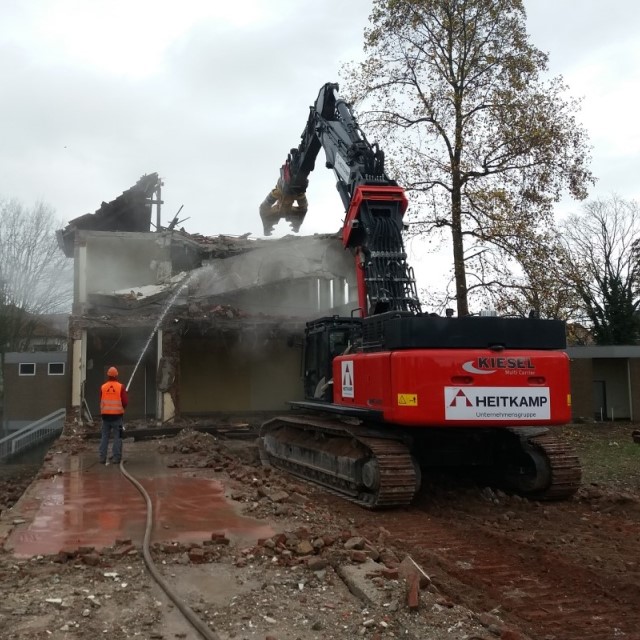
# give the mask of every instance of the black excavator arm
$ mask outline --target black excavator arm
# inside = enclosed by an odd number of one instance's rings
[[[314,168],[318,153],[322,147],[326,155],[326,167],[334,170],[337,180],[337,188],[346,211],[351,202],[357,186],[367,184],[397,186],[396,182],[388,178],[384,170],[384,154],[377,144],[370,144],[361,130],[348,104],[337,95],[337,83],[326,83],[321,89],[315,103],[310,108],[309,116],[298,147],[292,149],[280,171],[280,177],[275,187],[259,207],[263,222],[265,235],[270,235],[275,225],[282,217],[290,222],[294,231],[298,230],[304,219],[307,209],[305,193],[309,183],[308,178]]]
[[[308,209],[306,192],[317,156],[321,148],[326,152],[326,167],[333,170],[337,179],[336,185],[346,212],[342,234],[343,245],[351,249],[356,256],[359,303],[364,316],[392,311],[404,311],[416,315],[421,313],[412,269],[408,266],[402,238],[403,216],[407,206],[407,199],[403,189],[386,175],[384,167],[384,154],[377,144],[371,144],[361,130],[349,105],[338,96],[338,84],[326,83],[321,89],[315,102],[310,108],[309,116],[298,147],[291,149],[276,185],[259,207],[265,235],[271,235],[274,227],[282,218],[289,222],[294,233],[299,230]]]

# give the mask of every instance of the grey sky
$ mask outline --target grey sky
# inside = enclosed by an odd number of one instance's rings
[[[206,234],[262,234],[257,207],[274,183],[289,148],[297,145],[311,104],[323,82],[336,81],[341,64],[359,56],[371,0],[237,0],[227,3],[200,0],[3,0],[0,6],[0,197],[16,197],[28,205],[41,198],[52,205],[63,222],[97,209],[102,201],[112,200],[146,173],[157,171],[165,179],[163,224],[167,224],[182,204],[185,230]],[[592,196],[616,192],[626,198],[638,198],[640,191],[635,173],[640,147],[640,125],[636,114],[640,71],[639,13],[633,0],[525,0],[533,44],[550,53],[551,73],[564,75],[573,96],[584,96],[582,118],[594,146],[592,167],[599,180]],[[308,194],[311,208],[302,232],[336,232],[344,215],[332,175],[319,161]],[[283,236],[289,228],[282,222],[275,233]]]

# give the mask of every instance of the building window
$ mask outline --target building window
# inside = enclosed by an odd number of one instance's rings
[[[48,375],[64,375],[64,363],[58,362],[48,363]]]
[[[36,367],[35,363],[19,363],[19,376],[35,376]]]
[[[33,344],[30,351],[37,352],[46,352],[57,351],[61,350],[58,345],[54,344],[43,343],[39,344]]]

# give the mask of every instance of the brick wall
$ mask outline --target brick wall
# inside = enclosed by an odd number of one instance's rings
[[[572,404],[572,414],[574,419],[581,418],[594,419],[593,396],[593,370],[592,359],[572,359],[570,365]],[[640,367],[638,371],[640,375]]]
[[[635,421],[640,420],[640,359],[636,358],[630,358],[629,361],[630,389],[630,401],[631,419]]]

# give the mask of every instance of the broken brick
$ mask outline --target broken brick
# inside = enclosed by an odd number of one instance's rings
[[[206,562],[206,558],[205,554],[204,549],[197,547],[193,547],[195,548],[190,549],[188,553],[189,559],[192,563],[202,563]]]
[[[417,574],[413,574],[407,578],[407,605],[410,610],[414,611],[419,608],[419,592],[420,588],[419,583],[419,578]]]

